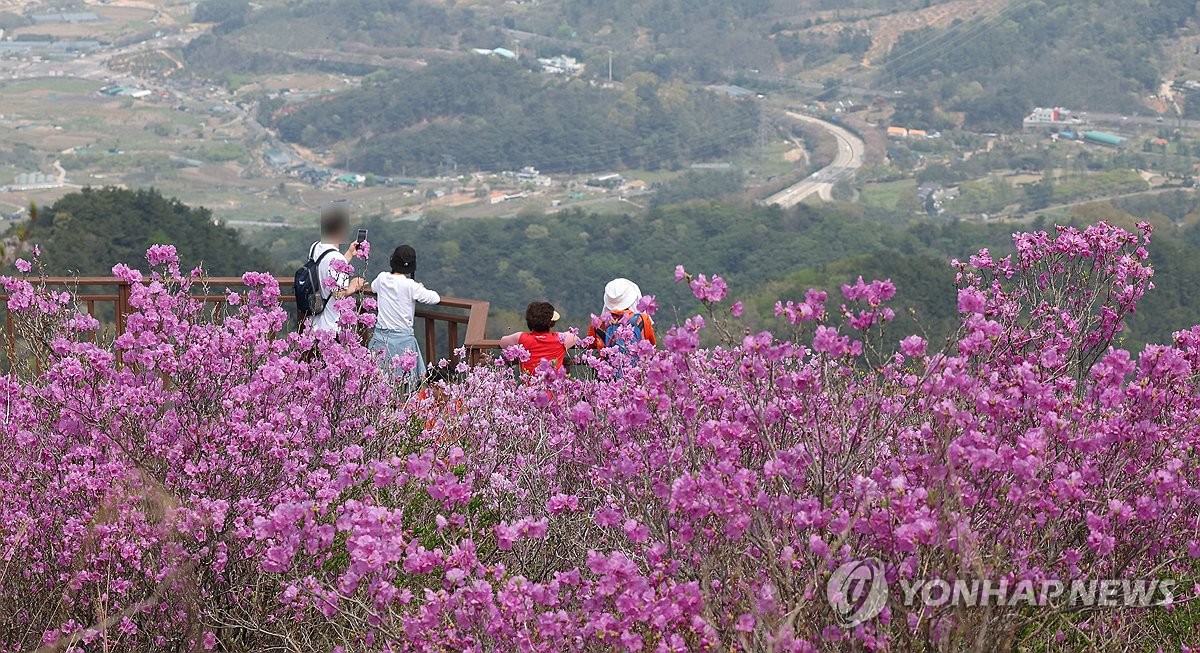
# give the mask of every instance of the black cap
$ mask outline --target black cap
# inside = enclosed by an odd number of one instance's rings
[[[415,271],[416,263],[416,254],[414,248],[408,245],[402,245],[397,247],[391,257],[390,262],[393,273],[411,274]]]

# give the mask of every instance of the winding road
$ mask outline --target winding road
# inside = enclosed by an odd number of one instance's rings
[[[804,114],[789,111],[784,113],[790,118],[816,126],[832,134],[837,139],[838,151],[833,162],[828,166],[819,170],[800,182],[781,191],[767,198],[762,203],[768,205],[776,204],[784,208],[789,208],[796,205],[815,194],[825,201],[831,201],[834,185],[843,179],[852,177],[863,164],[865,148],[863,140],[839,125]]]

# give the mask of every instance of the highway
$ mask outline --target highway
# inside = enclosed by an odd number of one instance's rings
[[[1161,122],[1158,115],[1154,114],[1148,116],[1128,115],[1095,112],[1090,114],[1085,112],[1077,114],[1085,126],[1090,124],[1094,125],[1107,124],[1122,126],[1138,125],[1142,126],[1175,127],[1200,128],[1200,120],[1184,119],[1171,115],[1163,116]]]
[[[839,181],[853,176],[857,170],[863,165],[865,145],[861,139],[841,126],[804,114],[789,111],[784,113],[790,118],[817,126],[831,133],[838,141],[838,152],[831,164],[814,173],[802,181],[771,196],[761,203],[768,205],[777,204],[784,208],[789,208],[798,204],[816,193],[824,201],[831,201],[834,185]]]

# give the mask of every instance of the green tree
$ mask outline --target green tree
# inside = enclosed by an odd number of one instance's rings
[[[244,22],[250,11],[250,5],[248,0],[204,0],[196,5],[193,17],[195,21],[239,26]]]
[[[1054,198],[1054,184],[1050,178],[1047,176],[1040,181],[1033,183],[1024,185],[1025,199],[1022,208],[1027,211],[1039,210],[1050,206]]]

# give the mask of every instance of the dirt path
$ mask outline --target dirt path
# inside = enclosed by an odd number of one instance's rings
[[[835,35],[844,29],[869,30],[872,37],[872,46],[863,57],[862,65],[869,66],[884,59],[902,34],[926,27],[945,27],[957,20],[969,20],[976,17],[998,13],[1009,4],[1007,0],[957,0],[915,11],[898,13],[860,20],[827,22],[798,32],[830,36]]]

